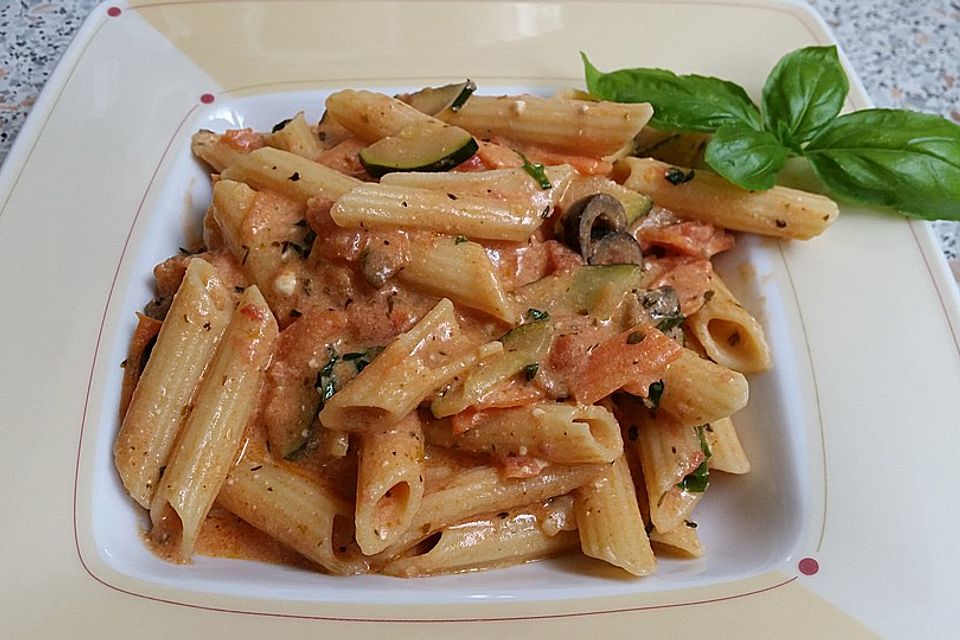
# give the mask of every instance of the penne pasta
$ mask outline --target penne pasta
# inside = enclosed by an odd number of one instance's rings
[[[474,467],[449,476],[447,481],[425,492],[420,510],[416,514],[408,530],[375,560],[383,562],[398,555],[442,528],[463,521],[471,516],[488,512],[501,511],[566,494],[594,478],[606,465],[585,464],[581,465],[552,465],[536,476],[528,478],[504,479],[495,468],[487,466]]]
[[[242,149],[224,142],[223,136],[208,130],[201,130],[191,137],[191,149],[193,154],[208,164],[214,171],[220,172],[237,161],[250,150]]]
[[[576,174],[573,168],[567,165],[545,167],[544,174],[551,186],[546,189],[521,168],[471,172],[428,173],[424,172],[398,172],[385,175],[379,182],[383,185],[427,189],[453,195],[458,198],[466,196],[527,203],[536,211],[550,210],[560,202]],[[628,193],[634,193],[614,183],[610,183]]]
[[[408,528],[422,501],[424,482],[424,440],[420,421],[414,411],[396,425],[362,433],[358,460],[357,493],[355,515],[356,538],[361,550],[368,555],[378,553],[388,546]]]
[[[669,209],[680,217],[700,220],[734,230],[792,239],[809,239],[823,232],[839,214],[837,205],[827,197],[786,187],[776,186],[766,191],[757,192],[744,190],[707,171],[690,171],[648,158],[625,158],[619,162],[615,169],[618,180],[626,187],[648,195],[660,206]],[[669,179],[673,175],[694,176],[690,179]]]
[[[656,567],[656,562],[641,515],[634,486],[626,459],[621,454],[606,470],[591,481],[583,485],[574,492],[576,517],[582,551],[587,555],[617,566],[634,575],[640,576],[652,573]]]
[[[418,188],[371,184],[364,184],[353,189],[338,200],[331,210],[331,216],[337,225],[350,228],[404,228],[434,231],[451,235],[461,234],[470,238],[518,241],[526,240],[551,212],[551,208],[546,207],[539,209],[524,203],[499,201],[494,199],[465,196],[455,199],[442,192]]]
[[[311,197],[331,201],[335,200],[358,185],[360,181],[290,152],[272,148],[265,147],[241,156],[220,174],[223,179],[243,182],[257,190],[270,190],[289,198],[304,206]]]
[[[328,401],[320,413],[320,421],[329,428],[344,431],[366,431],[396,424],[404,418],[423,400],[445,382],[467,368],[476,361],[501,349],[499,342],[475,348],[467,342],[455,317],[453,304],[447,299],[440,301],[417,325],[394,341],[368,366]]]
[[[463,128],[481,138],[501,137],[517,143],[541,146],[549,150],[577,155],[603,157],[611,156],[618,157],[632,149],[632,141],[652,116],[653,110],[648,103],[626,104],[528,96],[507,96],[495,97],[474,95],[457,111],[447,110],[438,116],[447,122]]]
[[[333,93],[326,100],[326,114],[358,139],[369,143],[397,133],[411,124],[433,122],[434,118],[419,111],[404,102],[379,93],[347,89]]]
[[[250,287],[242,296],[197,392],[194,402],[161,478],[150,507],[154,539],[179,533],[178,556],[183,561],[190,559],[200,529],[235,458],[242,434],[253,411],[260,382],[278,332],[277,324],[266,302],[256,287]]]
[[[221,230],[226,247],[237,259],[243,270],[258,287],[266,298],[276,305],[280,298],[289,297],[296,289],[296,273],[302,263],[303,241],[306,231],[301,225],[303,217],[301,208],[292,200],[268,191],[256,192],[245,184],[228,180],[221,180],[214,186],[213,215]]]
[[[145,308],[129,350],[114,459],[125,488],[151,517],[150,547],[168,560],[187,562],[196,554],[258,558],[341,575],[374,572],[406,578],[494,568],[573,551],[642,577],[656,570],[655,552],[694,559],[704,553],[690,512],[701,500],[714,472],[745,473],[751,467],[730,417],[745,405],[749,390],[743,372],[761,371],[771,363],[762,329],[713,272],[712,256],[735,245],[724,225],[790,237],[815,236],[835,217],[835,207],[816,196],[778,188],[764,194],[740,192],[707,173],[624,156],[640,143],[675,152],[692,151],[694,139],[641,131],[652,114],[650,105],[606,103],[575,92],[552,98],[477,95],[470,80],[395,97],[352,88],[328,95],[324,117],[314,127],[300,110],[268,130],[199,131],[190,141],[194,155],[209,166],[212,195],[202,222],[202,239],[155,267],[156,297]]]
[[[707,458],[699,429],[682,424],[661,412],[652,413],[636,401],[619,402],[621,422],[626,425],[631,434],[630,438],[641,466],[651,524],[660,533],[671,531],[682,524],[702,496],[707,484],[706,474]]]
[[[712,422],[705,427],[706,437],[712,455],[709,460],[709,469],[734,474],[744,474],[750,471],[751,465],[738,437],[734,423],[730,418],[723,418]]]
[[[764,371],[771,366],[770,351],[761,325],[736,299],[719,276],[713,272],[709,290],[712,294],[699,310],[686,319],[685,325],[693,334],[708,356],[720,365],[743,373]]]
[[[267,137],[266,144],[272,147],[283,150],[313,161],[317,160],[323,151],[316,136],[307,123],[301,110],[292,118],[279,123],[271,135]]]
[[[622,454],[623,447],[619,425],[611,412],[600,406],[585,406],[558,404],[550,402],[512,408],[484,411],[479,414],[468,431],[454,436],[448,421],[428,423],[424,428],[428,443],[476,453],[495,453],[501,456],[533,456],[553,463],[594,463],[611,462]]]
[[[654,529],[649,535],[651,545],[656,552],[671,556],[687,558],[700,558],[704,552],[704,548],[697,532],[697,524],[686,519],[683,524],[667,532],[662,533]]]
[[[153,498],[162,469],[166,463],[204,372],[230,319],[232,304],[228,293],[211,265],[199,258],[189,262],[183,281],[174,298],[149,360],[134,391],[114,445],[115,463],[126,491],[142,506],[148,508]]]
[[[472,242],[442,236],[429,239],[413,238],[409,244],[409,260],[398,276],[401,281],[433,295],[451,300],[464,306],[482,311],[510,325],[519,324],[522,318],[512,301],[508,298],[495,268],[482,246]]]
[[[658,408],[672,416],[678,421],[688,426],[705,424],[732,415],[746,405],[749,393],[747,382],[743,375],[699,356],[689,349],[684,349],[679,358],[670,365],[662,375],[663,391]]]
[[[353,539],[353,510],[351,505],[328,490],[303,476],[293,473],[253,452],[248,452],[232,470],[223,484],[218,499],[219,504],[258,529],[287,545],[333,574],[348,575],[364,572],[368,567]]]
[[[385,564],[382,570],[384,574],[405,577],[424,576],[506,566],[548,557],[575,548],[579,543],[571,500],[565,495],[544,504],[537,504],[471,518],[464,522],[445,527],[420,546],[426,548],[422,552],[417,547]]]

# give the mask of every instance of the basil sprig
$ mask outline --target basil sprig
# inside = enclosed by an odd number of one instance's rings
[[[838,116],[850,88],[835,46],[803,48],[785,55],[772,70],[763,87],[760,107],[753,103],[741,87],[725,80],[695,75],[679,75],[660,69],[625,69],[604,74],[583,55],[587,88],[595,97],[615,102],[650,102],[655,112],[650,125],[663,130],[713,133],[705,149],[704,161],[716,172],[734,184],[750,190],[770,189],[789,156],[804,156],[827,189],[837,197],[857,203],[890,206],[916,218],[960,220],[960,126],[938,116],[901,110],[871,109]]]

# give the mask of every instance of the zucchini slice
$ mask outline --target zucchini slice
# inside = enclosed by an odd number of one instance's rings
[[[516,293],[521,306],[546,311],[551,315],[588,314],[604,321],[612,319],[627,295],[642,288],[643,271],[640,266],[629,264],[616,265],[584,265],[571,272],[551,275],[524,286]]]
[[[540,320],[517,326],[501,337],[504,350],[479,366],[467,371],[464,381],[431,402],[431,411],[435,417],[440,418],[456,414],[464,410],[507,381],[530,365],[539,366],[539,362],[547,356],[553,336],[553,327],[547,320]]]
[[[411,171],[440,172],[450,170],[473,156],[479,148],[478,144],[471,134],[460,128],[439,121],[415,122],[394,135],[384,138],[363,149],[359,154],[359,158],[367,173],[374,178],[379,178],[390,172]]]
[[[434,116],[447,109],[457,112],[477,89],[476,83],[468,79],[464,82],[451,84],[440,87],[428,87],[409,95],[401,96],[402,99],[416,109],[428,115]]]

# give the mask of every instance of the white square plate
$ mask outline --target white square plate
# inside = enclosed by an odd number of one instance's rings
[[[956,545],[940,532],[956,530],[960,517],[945,498],[956,481],[960,372],[956,292],[924,225],[848,207],[826,235],[806,244],[744,238],[719,266],[748,307],[758,311],[774,348],[775,370],[751,379],[751,404],[738,420],[755,469],[746,477],[720,479],[697,513],[708,554],[696,562],[665,561],[652,579],[626,579],[584,562],[550,561],[507,570],[415,581],[366,576],[345,579],[253,563],[204,558],[187,567],[167,565],[147,552],[136,533],[140,519],[114,477],[111,452],[120,375],[135,309],[151,296],[150,267],[190,240],[209,196],[204,171],[189,155],[189,135],[198,128],[266,127],[302,108],[316,118],[327,91],[346,86],[395,89],[471,77],[489,92],[583,86],[578,51],[586,50],[600,67],[657,66],[730,78],[755,95],[779,56],[803,45],[831,42],[820,21],[802,6],[775,2],[407,3],[187,2],[138,2],[95,11],[64,58],[0,174],[0,292],[6,302],[0,321],[0,406],[4,576],[0,608],[14,635],[197,635],[213,624],[218,635],[260,636],[266,631],[338,633],[344,637],[448,637],[451,631],[511,635],[608,631],[754,637],[934,636],[960,621],[950,597],[960,563]],[[850,105],[868,106],[855,81]]]

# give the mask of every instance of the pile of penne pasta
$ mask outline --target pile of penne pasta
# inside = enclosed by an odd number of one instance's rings
[[[732,230],[806,239],[820,233],[838,213],[827,198],[780,187],[761,193],[745,192],[704,171],[633,155],[639,140],[662,149],[696,148],[646,128],[650,105],[595,102],[583,96],[468,96],[429,112],[416,108],[418,97],[345,90],[330,95],[322,121],[310,125],[301,112],[268,131],[200,131],[193,137],[192,151],[212,172],[213,198],[203,221],[203,245],[184,250],[156,267],[157,295],[139,315],[126,366],[114,460],[126,492],[150,515],[149,541],[157,553],[184,563],[196,552],[265,558],[250,541],[270,538],[328,573],[420,576],[503,566],[577,550],[639,576],[654,572],[657,553],[698,558],[703,552],[692,513],[715,472],[742,474],[750,468],[731,417],[748,402],[747,373],[765,370],[771,362],[761,326],[737,301],[711,266],[710,257],[733,246]],[[409,145],[439,155],[430,170],[410,170]],[[423,137],[435,131],[469,143],[467,157]],[[383,176],[373,180],[373,156]]]

